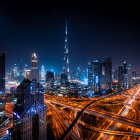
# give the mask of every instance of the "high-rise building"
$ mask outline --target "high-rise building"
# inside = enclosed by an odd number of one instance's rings
[[[68,78],[67,74],[62,73],[61,76],[61,86],[65,86],[64,87],[68,86]]]
[[[5,90],[5,53],[2,53],[1,57],[0,55],[0,94],[2,94]]]
[[[19,66],[19,77],[23,77],[23,67],[21,63]]]
[[[105,58],[103,62],[102,63],[102,89],[109,90],[113,89],[112,88],[112,59],[110,58]]]
[[[93,74],[94,70],[93,72],[93,66],[92,62],[88,62],[88,86],[91,87],[92,87],[94,83],[93,79],[94,73]]]
[[[38,61],[36,53],[34,53],[32,54],[31,63],[31,80],[33,80],[33,79],[38,81],[39,79],[39,72],[38,65]]]
[[[128,64],[127,67],[127,71],[128,77],[127,75],[128,81],[127,89],[131,88],[132,86],[132,68],[131,64]]]
[[[47,86],[49,87],[53,87],[54,85],[54,73],[49,71],[47,71],[46,78]]]
[[[26,71],[28,68],[26,63],[24,66],[24,76],[25,78]]]
[[[101,79],[102,69],[100,60],[94,60],[93,63],[93,76],[94,74],[93,78],[94,88],[94,92],[100,92],[101,90]]]
[[[26,79],[21,82],[21,83],[17,88],[17,102],[15,105],[13,112],[13,128],[12,137],[13,139],[24,140],[45,140],[47,139],[46,134],[47,134],[46,123],[46,106],[44,103],[44,89],[42,85],[35,80],[31,81],[27,79]]]
[[[94,92],[100,92],[106,90],[112,90],[112,62],[111,58],[107,58],[105,59],[102,61],[101,61],[97,59],[93,61],[88,63],[88,86],[94,89]]]
[[[64,50],[64,59],[63,72],[66,76],[67,74],[68,80],[69,78],[69,64],[68,51],[68,35],[67,26],[67,22],[66,20],[65,34],[65,39],[64,43],[65,41]]]
[[[27,70],[26,68],[25,74],[25,78],[30,80],[31,78],[31,70]]]
[[[42,65],[41,70],[41,80],[45,81],[45,72],[44,65]]]
[[[14,78],[14,80],[17,80],[17,66],[18,65],[14,64],[13,72]]]
[[[118,66],[118,90],[121,90],[124,86],[124,73],[123,66],[119,65],[121,66]]]
[[[121,64],[118,68],[118,89],[120,90],[124,89],[128,89],[132,87],[132,69],[131,64],[127,64],[127,63],[125,60],[122,66]]]
[[[21,63],[19,66],[19,79],[18,77],[19,81],[21,81],[25,78],[23,70],[23,65]]]

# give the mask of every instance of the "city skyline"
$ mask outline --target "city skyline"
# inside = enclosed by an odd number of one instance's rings
[[[133,4],[132,7],[129,2],[127,7],[125,7],[125,3],[123,1],[120,6],[118,2],[116,5],[109,3],[101,3],[101,5],[97,3],[92,4],[88,3],[84,5],[83,3],[73,5],[73,3],[68,4],[65,8],[66,2],[63,7],[63,5],[55,3],[47,3],[47,5],[40,2],[38,3],[34,2],[32,7],[32,3],[28,3],[28,6],[26,2],[9,2],[8,5],[2,2],[0,9],[0,29],[1,33],[0,40],[0,51],[7,51],[7,58],[6,60],[8,63],[6,67],[8,72],[14,63],[19,63],[19,60],[21,60],[29,65],[30,63],[29,59],[33,51],[37,52],[39,59],[40,65],[44,65],[46,67],[50,67],[54,69],[59,72],[63,71],[62,70],[63,62],[63,55],[64,43],[65,33],[64,35],[65,27],[65,23],[66,17],[68,21],[69,43],[69,50],[70,68],[73,72],[78,66],[83,67],[87,67],[87,62],[93,60],[94,58],[111,57],[113,61],[113,68],[114,68],[125,60],[129,61],[132,65],[133,63],[133,68],[139,71],[140,70],[137,59],[139,56],[138,51],[139,53],[139,22],[137,8],[134,9]],[[131,9],[130,11],[128,7],[131,6]],[[25,7],[27,11],[23,11]],[[10,6],[14,8],[10,8]]]

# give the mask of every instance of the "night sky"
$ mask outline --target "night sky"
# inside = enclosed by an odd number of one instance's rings
[[[63,63],[64,39],[65,21],[67,18],[68,24],[69,46],[70,71],[76,70],[77,65],[86,69],[88,61],[91,61],[96,58],[112,57],[113,61],[113,65],[114,69],[117,65],[121,64],[124,59],[131,63],[134,69],[140,71],[140,67],[139,63],[140,59],[140,12],[138,3],[129,3],[126,1],[121,2],[117,1],[112,3],[108,2],[94,1],[94,4],[87,1],[83,2],[76,2],[65,0],[65,2],[61,1],[44,2],[39,0],[38,1],[24,0],[25,1],[19,0],[17,1],[13,0],[9,0],[11,1],[0,2],[0,52],[6,51],[6,62],[7,70],[8,72],[15,62],[18,64],[22,61],[23,64],[27,63],[30,67],[31,56],[32,52],[36,52],[38,56],[39,60],[39,65],[45,64],[46,69],[52,68],[56,71],[61,72]]]

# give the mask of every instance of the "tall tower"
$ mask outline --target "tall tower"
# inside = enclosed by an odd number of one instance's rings
[[[68,51],[68,37],[67,24],[67,19],[66,21],[65,34],[65,39],[64,43],[65,41],[64,50],[64,59],[63,72],[66,76],[67,74],[68,80],[69,78],[69,64]]]
[[[39,80],[39,72],[38,65],[38,61],[36,53],[34,53],[32,54],[31,63],[31,80],[35,79],[33,80]]]

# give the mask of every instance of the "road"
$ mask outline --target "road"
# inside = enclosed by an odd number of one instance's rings
[[[138,140],[140,135],[140,115],[138,106],[140,103],[139,99],[140,95],[140,86],[135,86],[130,89],[119,94],[114,95],[110,97],[102,98],[104,97],[84,98],[76,98],[60,97],[52,95],[44,94],[44,102],[47,106],[47,121],[48,135],[53,139],[59,139],[73,123],[72,128],[66,136],[65,139],[69,139],[90,140],[96,139],[98,140],[102,139],[109,140],[130,139],[134,139]],[[6,104],[5,113],[10,117],[12,117],[13,111],[13,104]],[[12,120],[7,127],[0,131],[0,136],[4,136],[7,128],[12,127]],[[81,114],[75,123],[73,122],[78,115],[81,110]]]

